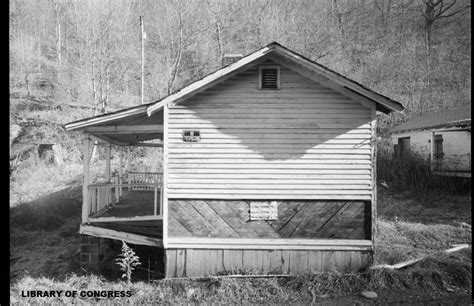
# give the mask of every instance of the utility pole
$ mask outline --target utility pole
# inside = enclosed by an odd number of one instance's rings
[[[144,19],[142,15],[141,6],[141,5],[140,6],[140,17],[141,37],[141,87],[141,104],[144,104],[144,78],[145,74],[144,70],[145,64],[145,44],[146,34],[144,30]],[[141,1],[139,0],[139,5],[140,3],[141,4]]]

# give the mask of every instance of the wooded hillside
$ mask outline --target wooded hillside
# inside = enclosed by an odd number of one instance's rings
[[[470,104],[471,69],[471,31],[470,0],[357,0],[283,1],[279,0],[239,1],[207,0],[196,1],[108,0],[95,1],[53,0],[10,0],[10,88],[11,157],[18,164],[28,158],[25,153],[39,143],[61,143],[66,151],[67,162],[78,162],[80,158],[79,148],[73,134],[65,133],[59,125],[78,119],[141,103],[142,28],[146,37],[144,41],[144,103],[152,102],[219,68],[224,53],[248,54],[269,43],[275,41],[307,57],[402,103],[406,109],[402,114],[380,115],[379,134],[385,136],[391,126],[412,115],[433,109]]]

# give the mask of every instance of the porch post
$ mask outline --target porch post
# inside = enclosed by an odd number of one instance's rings
[[[89,172],[90,150],[90,139],[88,134],[85,134],[83,145],[83,194],[82,217],[82,224],[86,223],[88,219],[90,207],[89,196],[88,192],[89,178]]]
[[[435,155],[434,157],[435,145],[435,132],[433,131],[431,131],[430,136],[431,139],[430,140],[431,147],[430,160],[431,172],[433,172],[434,168],[434,161]]]
[[[118,171],[119,177],[118,183],[121,184],[122,184],[123,164],[123,151],[122,147],[119,147],[119,167]],[[123,196],[122,195],[122,188],[121,186],[118,188],[119,192],[119,197]]]
[[[130,184],[131,182],[130,176],[131,164],[131,150],[129,145],[127,148],[127,183]],[[128,188],[128,191],[132,190],[131,189],[130,185]]]
[[[109,143],[106,148],[106,168],[105,170],[106,182],[110,183],[111,179],[111,144]]]

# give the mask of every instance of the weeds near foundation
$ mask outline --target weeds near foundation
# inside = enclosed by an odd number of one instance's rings
[[[11,288],[11,302],[34,303],[45,301],[40,298],[21,298],[21,290],[76,290],[83,291],[108,290],[129,291],[133,294],[129,297],[117,298],[94,298],[82,297],[81,300],[63,297],[48,300],[48,302],[76,303],[81,302],[111,302],[132,304],[144,303],[269,303],[314,302],[326,298],[354,294],[364,290],[402,290],[407,289],[445,291],[449,288],[458,288],[471,293],[472,276],[471,257],[471,250],[467,249],[453,254],[429,258],[420,263],[402,270],[369,270],[363,273],[353,273],[329,272],[281,278],[224,278],[220,279],[212,278],[196,280],[181,279],[177,280],[162,280],[151,283],[139,282],[134,283],[122,282],[107,282],[104,278],[93,275],[83,276],[72,275],[61,281],[42,277],[34,278],[27,275],[17,281]]]
[[[386,182],[393,189],[400,191],[409,190],[415,192],[420,195],[426,196],[436,190],[437,192],[442,191],[450,195],[471,194],[470,179],[446,176],[434,175],[431,169],[431,165],[430,160],[414,152],[403,156],[396,156],[385,148],[380,147],[377,153],[377,182]]]
[[[121,254],[120,254],[118,259],[115,260],[118,265],[120,266],[120,270],[124,272],[122,275],[122,278],[126,278],[128,283],[130,284],[131,283],[131,279],[132,273],[135,267],[139,265],[141,265],[139,258],[131,248],[123,241],[122,242],[122,249]]]

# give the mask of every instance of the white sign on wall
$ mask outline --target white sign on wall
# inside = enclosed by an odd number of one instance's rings
[[[254,202],[250,202],[250,220],[277,220],[278,218],[278,202],[276,201],[252,201]]]

